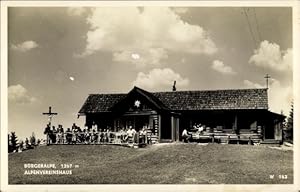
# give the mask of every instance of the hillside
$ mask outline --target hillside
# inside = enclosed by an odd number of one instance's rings
[[[166,184],[219,184],[223,183],[228,184],[244,184],[289,183],[293,182],[293,151],[282,151],[275,149],[271,149],[265,146],[229,145],[211,144],[207,145],[191,144],[174,144],[161,144],[137,149],[118,146],[92,145],[73,145],[41,146],[35,149],[9,155],[9,183],[12,184],[157,184],[161,183]],[[29,164],[31,163],[54,164],[60,169],[60,164],[72,164],[72,175],[24,175],[25,171],[24,164]],[[288,177],[279,179],[279,175],[285,175]],[[270,179],[270,175],[274,175],[274,179]],[[74,169],[75,165],[80,167]]]

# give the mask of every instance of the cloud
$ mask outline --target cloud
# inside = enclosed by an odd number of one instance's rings
[[[85,13],[86,12],[86,8],[80,7],[70,7],[68,8],[67,9],[67,13],[71,16],[79,16]]]
[[[233,70],[230,66],[226,66],[223,62],[223,61],[218,60],[214,60],[211,67],[213,69],[216,71],[217,71],[223,74],[232,75],[237,73],[234,71]]]
[[[87,18],[90,28],[86,35],[86,49],[79,55],[84,57],[99,51],[105,51],[112,52],[114,61],[124,62],[128,62],[132,63],[131,57],[126,57],[134,53],[140,53],[141,57],[143,60],[142,64],[153,64],[155,65],[167,57],[169,51],[194,54],[204,54],[209,55],[214,54],[217,50],[217,48],[210,36],[201,26],[190,24],[184,21],[171,8],[163,7],[146,7],[143,9],[139,9],[135,7],[109,8],[102,7],[93,9],[91,15]]]
[[[292,86],[285,86],[281,85],[280,81],[279,81],[275,79],[271,79],[271,83],[269,91],[269,97],[270,109],[271,109],[279,114],[282,110],[285,115],[288,115],[290,110],[292,99],[293,101],[293,91]]]
[[[38,44],[34,41],[26,41],[24,42],[16,45],[12,44],[11,47],[12,49],[18,51],[25,52],[38,47]]]
[[[263,86],[257,83],[252,82],[248,80],[244,80],[244,85],[246,85],[246,87],[251,88],[265,88]]]
[[[280,46],[275,43],[269,43],[269,42],[265,40],[263,41],[262,41],[259,48],[255,50],[254,51],[254,55],[250,56],[249,63],[251,63],[257,66],[275,70],[278,71],[291,71],[292,69],[292,49],[290,48],[286,50],[280,50]]]
[[[159,69],[161,68],[156,68],[151,70],[148,74],[142,73],[144,72],[139,72],[136,78],[136,79],[133,83],[134,86],[136,86],[149,90],[153,91],[156,90],[171,90],[174,81],[176,80],[176,85],[179,89],[185,87],[189,84],[189,80],[190,79],[181,77],[181,75],[173,71],[173,70],[169,68]]]
[[[186,7],[175,7],[171,9],[177,14],[184,14],[188,12],[188,8]]]
[[[23,85],[17,84],[19,85],[12,85],[8,87],[8,100],[11,102],[22,104],[26,104],[35,102],[36,100],[36,98],[29,96],[27,89],[22,86]]]
[[[131,57],[136,60],[139,59],[140,59],[140,55],[136,53],[132,53],[134,54],[131,54]]]
[[[268,91],[269,106],[270,110],[277,113],[281,113],[282,110],[285,115],[288,115],[290,110],[292,99],[293,101],[293,91],[292,86],[283,86],[279,81],[275,79],[271,79]],[[257,83],[252,82],[248,80],[244,80],[244,84],[249,88],[263,88],[266,87],[262,85]]]
[[[182,63],[186,63],[186,59],[184,58],[182,58],[180,62]]]
[[[155,48],[151,48],[147,51],[141,50],[139,52],[131,51],[125,51],[117,52],[113,53],[113,61],[122,62],[129,62],[136,65],[138,67],[143,67],[147,65],[148,64],[155,66],[159,66],[163,60],[169,58],[165,49],[159,48],[153,49]]]

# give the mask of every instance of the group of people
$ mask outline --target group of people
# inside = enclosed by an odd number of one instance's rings
[[[71,129],[69,127],[65,132],[62,125],[58,125],[58,129],[53,126],[52,125],[52,129],[49,123],[44,132],[47,136],[47,144],[79,144],[77,143],[86,144],[109,143],[149,143],[151,139],[151,129],[150,131],[145,127],[141,128],[138,132],[130,126],[127,128],[117,128],[117,132],[113,132],[109,126],[105,129],[98,129],[97,125],[93,123],[92,127],[88,128],[86,125],[83,130],[78,126],[74,123]]]
[[[200,123],[198,124],[195,123],[193,126],[193,132],[195,132],[195,133],[200,135],[204,133],[202,132],[205,131],[205,126]],[[192,132],[188,132],[187,129],[184,129],[182,133],[182,140],[185,142],[189,142],[192,138]]]

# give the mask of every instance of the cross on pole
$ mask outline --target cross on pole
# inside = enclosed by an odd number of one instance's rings
[[[269,78],[270,78],[272,77],[268,74],[267,73],[265,77],[264,77],[266,80],[266,87],[268,90],[268,86],[269,80],[268,82]]]
[[[53,113],[51,110],[51,106],[49,106],[49,111],[47,112],[42,113],[43,115],[47,115],[49,119],[48,118],[49,124],[50,128],[51,127],[51,123],[52,119],[53,116],[59,114],[57,113]]]

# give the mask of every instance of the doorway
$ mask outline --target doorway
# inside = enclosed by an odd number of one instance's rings
[[[164,115],[166,116],[160,116],[162,117],[161,120],[161,128],[160,126],[161,132],[161,139],[166,139],[171,140],[172,138],[171,120],[171,117],[168,115]]]

